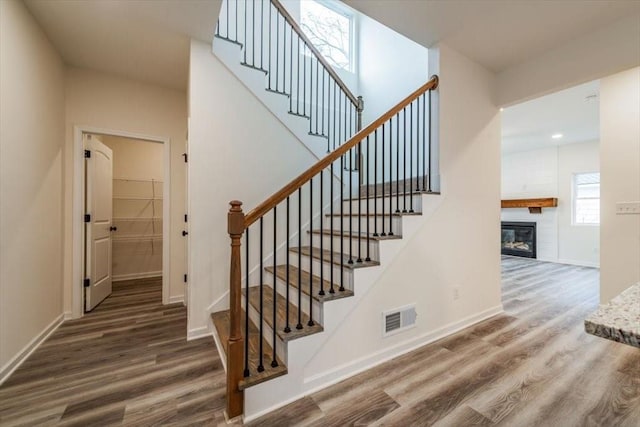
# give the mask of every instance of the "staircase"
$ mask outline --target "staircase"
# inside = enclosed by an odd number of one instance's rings
[[[431,94],[439,84],[435,76],[361,131],[359,116],[363,102],[350,93],[334,72],[316,73],[320,80],[297,76],[293,73],[283,79],[278,76],[281,68],[292,70],[300,57],[296,54],[276,56],[284,60],[275,68],[274,61],[254,60],[256,47],[237,40],[240,33],[261,27],[256,36],[244,37],[244,41],[257,38],[273,48],[273,34],[265,32],[261,25],[277,32],[282,25],[290,36],[291,52],[309,49],[309,61],[319,70],[324,67],[331,68],[305,37],[277,0],[252,2],[231,2],[224,5],[216,36],[241,46],[245,65],[266,75],[267,91],[275,91],[289,98],[289,113],[300,115],[309,122],[309,132],[326,138],[328,153],[310,168],[245,215],[240,201],[232,201],[228,216],[228,229],[231,240],[230,309],[212,314],[216,341],[227,371],[227,413],[230,418],[249,413],[254,416],[274,404],[292,399],[305,390],[304,366],[336,329],[350,327],[342,322],[366,285],[372,285],[399,249],[396,243],[417,226],[410,220],[422,215],[430,197],[439,194],[431,190]],[[337,101],[326,101],[331,90],[311,90],[315,86],[321,88],[325,83],[334,88]],[[296,93],[299,86],[310,89],[312,100],[300,99]],[[260,10],[267,6],[268,15],[256,13],[256,4]],[[248,26],[254,16],[258,18],[258,25]],[[273,85],[273,79],[282,83]]]

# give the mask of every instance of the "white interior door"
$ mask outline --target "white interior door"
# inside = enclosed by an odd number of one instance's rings
[[[112,242],[111,238],[112,216],[112,185],[113,165],[112,150],[98,140],[95,136],[85,135],[85,150],[87,150],[85,171],[86,175],[86,192],[85,196],[86,206],[85,213],[89,215],[85,220],[85,311],[90,311],[112,292]]]

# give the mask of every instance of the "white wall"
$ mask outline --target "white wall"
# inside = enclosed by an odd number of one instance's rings
[[[615,215],[615,204],[619,202],[640,202],[640,68],[636,68],[602,79],[600,89],[601,151],[601,302],[606,302],[634,283],[640,281],[640,215]]]
[[[498,76],[498,103],[502,106],[520,102],[593,80],[640,65],[640,20],[638,15],[631,15],[586,35],[579,37],[501,72]]]
[[[190,154],[189,173],[190,233],[189,310],[188,329],[191,337],[207,333],[208,307],[217,300],[222,301],[218,308],[224,307],[229,284],[229,237],[227,233],[227,214],[230,200],[238,199],[244,203],[243,210],[247,212],[309,167],[318,161],[283,124],[275,118],[227,68],[212,54],[210,45],[192,39],[190,67],[189,110],[189,148]]]
[[[599,145],[597,141],[571,144],[522,152],[506,153],[502,156],[502,199],[509,199],[557,197],[558,201],[558,208],[543,208],[541,214],[532,214],[525,208],[502,209],[501,217],[502,221],[520,221],[537,222],[537,258],[544,261],[567,263],[588,266],[599,266],[599,226],[572,225],[572,190],[573,174],[583,172],[599,172]]]
[[[333,370],[336,365],[355,363],[361,358],[368,360],[407,341],[413,341],[416,345],[434,331],[455,324],[464,325],[502,310],[499,249],[500,115],[492,100],[494,75],[443,44],[440,49],[440,126],[442,185],[442,202],[416,233],[405,238],[410,239],[404,248],[385,269],[377,283],[346,318],[343,327],[327,339],[324,349],[341,349],[339,359],[329,350],[321,350],[304,370],[309,377]],[[383,311],[415,303],[418,316],[417,327],[388,338],[381,337],[381,315]],[[459,299],[454,300],[454,287],[459,289]]]
[[[358,16],[359,38],[359,56],[358,60],[359,68],[359,95],[363,96],[365,107],[363,114],[363,125],[365,126],[380,116],[419,87],[428,81],[428,50],[424,47],[403,36],[378,22],[357,12]]]
[[[62,60],[20,0],[2,0],[0,4],[0,258],[0,381],[15,365],[16,359],[30,349],[30,344],[37,340],[60,320],[63,312],[62,233],[62,220],[64,124],[64,69]]]
[[[78,286],[72,280],[72,218],[74,126],[82,125],[105,129],[148,135],[170,139],[171,149],[170,165],[171,169],[170,246],[170,296],[174,301],[184,294],[183,275],[186,271],[185,254],[185,243],[181,233],[184,227],[183,216],[185,212],[185,188],[186,168],[182,158],[185,147],[187,124],[187,101],[185,92],[174,90],[84,69],[68,68],[66,75],[66,140],[64,161],[65,165],[65,264],[64,268],[65,286],[65,311],[71,311],[73,286]]]

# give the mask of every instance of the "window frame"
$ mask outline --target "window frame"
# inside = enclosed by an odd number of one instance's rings
[[[326,0],[306,0],[314,2],[348,19],[349,23],[349,68],[342,68],[330,63],[333,69],[339,72],[345,72],[357,75],[358,70],[357,57],[357,15],[340,4],[336,1]],[[306,37],[311,38],[304,30],[302,26],[302,5],[299,10],[300,16],[300,26]],[[302,49],[301,55],[312,56],[306,49]],[[325,55],[322,56],[328,61]]]
[[[598,222],[577,222],[577,204],[578,200],[598,200],[599,204],[601,199],[600,189],[601,183],[600,171],[592,171],[590,172],[574,172],[572,175],[572,203],[571,222],[572,226],[583,227],[581,226],[592,227],[599,227],[601,222],[600,215],[598,218]],[[598,174],[598,179],[599,193],[598,197],[577,197],[578,190],[578,186],[582,184],[577,183],[579,175],[588,175],[591,174]]]

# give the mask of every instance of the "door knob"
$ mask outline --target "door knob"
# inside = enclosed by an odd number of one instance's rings
[[[117,231],[117,227],[115,226],[110,226],[110,231]]]
[[[185,230],[182,231],[182,236],[187,236],[188,234],[189,233]]]

